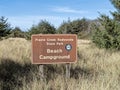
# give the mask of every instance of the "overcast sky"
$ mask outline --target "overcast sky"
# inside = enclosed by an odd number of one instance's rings
[[[80,19],[84,17],[90,19],[95,19],[100,16],[98,12],[108,15],[110,15],[109,11],[113,11],[115,10],[113,6],[109,0],[0,0],[0,16],[4,16],[9,19],[8,20],[12,27],[13,25],[13,27],[17,26],[25,30],[29,29],[34,23],[35,25],[42,20],[46,20],[56,27],[60,26],[60,25],[63,21],[67,21],[69,17],[71,19],[69,20]]]

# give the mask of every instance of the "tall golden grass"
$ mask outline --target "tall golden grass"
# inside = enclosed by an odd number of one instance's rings
[[[38,69],[38,65],[32,65],[31,62],[31,42],[24,39],[18,38],[11,38],[1,41],[0,42],[0,88],[4,90],[54,90],[102,90],[119,90],[120,88],[120,52],[109,51],[95,47],[96,46],[91,43],[82,43],[79,39],[78,48],[78,62],[74,64],[71,64],[71,77],[68,79],[65,78],[65,66],[64,64],[56,65],[45,65],[44,68],[44,76],[45,74],[44,80],[46,81],[40,81],[39,71]]]
[[[29,58],[30,60],[31,56],[31,45],[30,41],[28,41],[22,38],[11,38],[1,41],[0,42],[0,58],[9,58],[13,60],[15,60],[15,62],[17,62],[22,63],[20,64],[27,62],[25,61],[29,59],[26,58]]]

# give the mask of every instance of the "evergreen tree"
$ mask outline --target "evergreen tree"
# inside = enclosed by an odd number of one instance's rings
[[[118,0],[110,0],[115,7],[117,11],[113,12],[111,12],[113,16],[113,19],[109,18],[109,16],[103,15],[101,15],[98,19],[102,27],[103,28],[97,27],[95,24],[94,29],[92,39],[95,44],[101,48],[111,49],[115,48],[114,49],[120,50],[120,21],[119,23],[120,19],[120,1]]]
[[[63,22],[59,28],[58,28],[57,32],[60,34],[72,34],[71,21],[69,19],[67,22]]]
[[[10,34],[10,29],[11,31],[10,23],[9,25],[6,18],[2,16],[0,19],[0,37],[4,37]]]
[[[50,24],[48,24],[50,23],[46,21],[42,21],[37,25],[35,26],[34,24],[31,29],[30,28],[29,33],[30,35],[35,34],[55,34],[56,33],[56,29],[54,28],[55,27]]]
[[[19,27],[15,27],[11,32],[11,36],[10,34],[11,37],[16,37],[25,38],[25,34]]]
[[[84,18],[82,19],[79,20],[79,19],[72,21],[68,20],[67,22],[63,22],[63,24],[59,27],[57,31],[59,32],[57,33],[66,34],[75,34],[79,36],[79,37],[84,36],[85,33],[87,32],[89,23],[88,23],[87,19]]]
[[[41,32],[39,33],[46,34],[55,34],[56,30],[55,30],[54,26],[53,26],[48,22],[46,21],[42,21],[38,24],[37,29]]]
[[[68,24],[67,22],[63,22],[59,28],[58,27],[57,33],[60,34],[67,34],[67,30]]]
[[[110,0],[112,4],[113,4],[116,9],[116,11],[112,12],[111,12],[113,16],[116,21],[120,22],[120,0]]]

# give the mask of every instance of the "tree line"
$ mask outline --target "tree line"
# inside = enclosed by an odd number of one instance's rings
[[[85,18],[74,20],[73,21],[69,20],[65,22],[64,22],[57,28],[56,28],[47,21],[43,20],[41,21],[36,25],[34,25],[27,31],[26,32],[21,30],[19,27],[11,28],[10,24],[8,23],[6,18],[2,16],[0,19],[0,39],[4,37],[4,38],[13,37],[20,37],[28,39],[30,39],[31,35],[34,34],[74,34],[78,35],[78,38],[82,38],[91,39],[95,45],[99,47],[99,48],[103,48],[110,49],[120,50],[120,0],[110,0],[111,4],[116,8],[116,11],[110,11],[111,14],[113,18],[111,18],[108,16],[104,14],[100,14],[100,16],[95,20],[90,20]]]
[[[88,29],[90,21],[90,20],[84,18],[75,20],[73,21],[67,20],[69,21],[64,22],[57,28],[56,28],[51,24],[47,21],[46,20],[42,20],[36,25],[31,26],[31,28],[26,31],[21,30],[19,27],[12,28],[10,24],[7,21],[8,19],[2,16],[1,15],[0,22],[0,38],[16,37],[18,37],[30,39],[31,35],[36,34],[76,34],[80,37],[78,38],[81,38],[88,34]]]

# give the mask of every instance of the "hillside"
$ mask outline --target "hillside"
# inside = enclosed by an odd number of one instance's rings
[[[120,67],[119,69],[120,63],[120,52],[107,51],[102,49],[99,49],[92,44],[92,42],[87,40],[78,40],[78,62],[74,64],[71,64],[71,78],[67,79],[68,82],[66,82],[65,75],[65,64],[55,65],[57,64],[51,65],[44,65],[44,81],[40,81],[39,65],[32,65],[31,62],[31,42],[21,38],[11,38],[4,40],[0,41],[0,86],[1,90],[51,90],[65,90],[68,85],[67,90],[119,90],[120,86]]]

